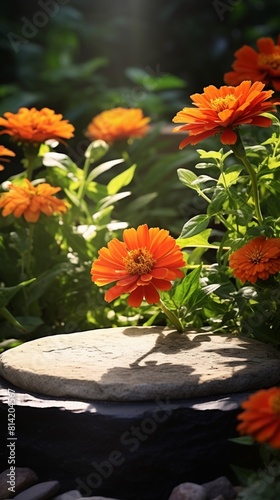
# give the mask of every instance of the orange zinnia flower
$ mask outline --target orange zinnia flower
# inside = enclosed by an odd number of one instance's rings
[[[115,282],[117,283],[105,293],[105,301],[110,302],[125,293],[129,295],[128,302],[130,306],[138,307],[144,298],[150,304],[156,303],[160,300],[158,290],[166,291],[172,287],[170,281],[185,276],[180,268],[185,266],[184,256],[174,238],[170,236],[167,230],[156,228],[149,228],[145,223],[136,229],[132,228],[123,231],[123,242],[115,238],[99,251],[99,258],[93,262],[91,270],[92,281],[100,286]]]
[[[263,92],[264,84],[258,82],[252,83],[249,81],[244,81],[238,87],[226,86],[219,87],[219,89],[212,85],[205,88],[203,94],[195,94],[191,96],[193,103],[199,109],[191,108],[185,108],[177,113],[173,120],[176,123],[184,123],[186,124],[175,128],[174,131],[187,131],[189,136],[180,143],[180,150],[189,144],[193,145],[207,138],[216,134],[221,134],[220,139],[223,144],[235,144],[237,140],[237,135],[234,131],[239,125],[246,124],[268,127],[273,122],[268,118],[261,115],[265,112],[276,110],[271,102],[265,102],[272,96],[273,90]]]
[[[60,214],[67,211],[67,203],[64,201],[53,196],[56,192],[60,191],[60,187],[53,187],[47,183],[42,183],[35,186],[27,179],[24,179],[24,185],[22,186],[11,184],[9,186],[9,191],[1,194],[0,197],[0,208],[3,209],[2,214],[4,217],[12,214],[17,218],[23,216],[27,222],[37,222],[41,213],[51,216],[54,214]]]
[[[4,129],[0,131],[0,134],[7,134],[11,136],[18,142],[39,143],[43,143],[47,140],[54,139],[59,141],[73,137],[74,127],[66,120],[62,120],[62,114],[55,114],[53,110],[46,108],[39,110],[35,108],[28,109],[23,107],[16,114],[9,112],[4,113],[4,118],[0,116],[0,126],[4,126]]]
[[[280,238],[267,238],[264,236],[259,236],[250,241],[250,242],[230,255],[229,260],[229,265],[233,270],[233,274],[243,282],[248,281],[252,283],[256,282],[258,278],[264,280],[268,279],[270,275],[273,275],[280,271]]]
[[[242,434],[250,435],[257,441],[261,443],[266,443],[275,448],[280,448],[280,387],[272,387],[272,388],[260,390],[252,395],[240,405],[245,410],[236,417],[242,422],[237,426],[237,430]]]
[[[100,139],[105,141],[107,144],[118,140],[143,137],[148,132],[148,123],[150,122],[150,118],[144,117],[141,109],[135,108],[128,109],[119,107],[102,112],[94,118],[88,126],[85,134],[92,140]]]
[[[0,145],[0,157],[5,156],[10,156],[12,157],[16,156],[15,153],[2,145]],[[9,162],[10,160],[5,158],[1,158],[1,161],[4,161]],[[0,164],[0,171],[4,170],[4,166]]]
[[[275,90],[280,91],[280,34],[277,40],[277,44],[275,44],[272,38],[268,37],[259,38],[257,41],[258,52],[248,45],[243,46],[233,54],[236,58],[232,66],[234,71],[225,73],[224,78],[225,83],[229,85],[238,85],[244,80],[259,81],[274,88]]]

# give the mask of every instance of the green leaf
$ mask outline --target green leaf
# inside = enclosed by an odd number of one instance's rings
[[[193,184],[198,178],[196,174],[190,170],[186,169],[179,168],[177,171],[179,179],[182,183],[188,187],[197,191],[197,186]]]
[[[186,164],[186,159],[183,155],[178,157],[178,153],[173,153],[169,154],[164,154],[157,160],[153,158],[153,160],[145,174],[145,186],[148,186],[150,190],[155,188],[158,192],[165,187],[165,182],[162,180],[168,178],[168,182],[170,186],[170,180],[173,176],[174,170],[178,169],[182,166]],[[188,161],[192,161],[195,152],[189,151],[188,154]],[[141,144],[143,148],[142,141],[141,139]],[[177,178],[176,181],[177,184]]]
[[[211,202],[208,207],[207,212],[209,216],[217,214],[223,207],[224,203],[228,200],[228,193],[225,189],[220,186],[215,190],[215,192],[212,198]]]
[[[97,57],[86,62],[74,65],[74,64],[61,65],[58,69],[52,69],[52,71],[44,72],[41,76],[52,84],[58,84],[63,82],[64,86],[67,80],[74,80],[88,79],[100,68],[106,66],[108,62],[106,58],[102,57]]]
[[[104,163],[98,166],[92,170],[89,174],[87,179],[88,181],[89,182],[93,180],[100,175],[105,172],[109,170],[115,166],[125,161],[123,160],[125,159],[121,158],[119,159],[111,160]]]
[[[207,285],[207,286],[196,289],[190,296],[186,304],[187,308],[189,312],[193,309],[196,310],[203,305],[209,295],[213,293],[218,289],[220,288],[220,284],[214,284],[210,285]]]
[[[105,155],[109,148],[109,146],[105,141],[101,140],[96,140],[92,142],[91,142],[85,152],[85,158],[90,159],[91,164],[92,163],[97,161],[100,159]]]
[[[179,88],[185,88],[186,84],[185,80],[173,75],[167,74],[150,74],[152,73],[139,68],[134,67],[130,67],[125,70],[126,76],[136,84],[141,86],[150,91],[159,91],[172,89]]]
[[[242,436],[238,437],[229,439],[232,443],[233,442],[244,445],[253,445],[255,443],[254,439],[250,436]]]
[[[264,178],[262,178],[261,177],[260,182],[265,185],[267,189],[274,193],[274,190],[276,193],[280,193],[280,181],[278,180],[268,180]],[[278,200],[277,201],[278,203]]]
[[[68,248],[71,248],[73,252],[77,253],[81,258],[82,260],[84,257],[87,253],[87,246],[86,242],[84,238],[81,234],[78,234],[73,232],[73,228],[68,225],[64,224],[62,225],[61,226],[61,231],[67,243]]]
[[[22,344],[22,341],[19,340],[14,338],[9,338],[11,339],[2,340],[4,341],[0,342],[0,352],[4,352],[3,351],[17,346]]]
[[[200,282],[199,281],[201,269],[201,265],[198,268],[194,270],[187,274],[183,280],[173,289],[172,298],[174,302],[179,309],[183,304],[187,303],[189,299],[197,290],[201,288]]]
[[[239,484],[243,486],[247,486],[248,485],[248,481],[252,478],[252,475],[254,471],[251,469],[246,469],[238,466],[232,465],[231,467],[237,478]],[[248,498],[247,496],[247,500],[249,500]],[[253,500],[253,498],[250,499]]]
[[[55,167],[59,168],[64,171],[70,171],[73,173],[77,173],[78,168],[77,166],[71,159],[68,155],[52,151],[51,152],[45,153],[42,160],[44,166],[51,167]]]
[[[16,293],[24,287],[31,283],[36,279],[34,278],[27,281],[22,282],[19,284],[15,286],[11,287],[6,287],[0,288],[0,308],[5,308]]]
[[[28,291],[27,304],[28,306],[33,302],[43,295],[47,289],[52,283],[56,277],[62,274],[68,273],[71,266],[67,263],[60,263],[51,268],[46,271],[36,278],[35,283],[31,284]]]
[[[208,158],[213,159],[222,160],[223,156],[223,152],[222,148],[220,151],[206,151],[202,149],[197,149],[197,151],[200,156],[200,158]]]
[[[5,307],[1,307],[0,310],[0,316],[1,316],[9,322],[7,323],[9,323],[16,328],[24,332],[25,332],[25,329],[19,322]]]
[[[187,222],[183,227],[182,231],[180,235],[180,239],[189,238],[201,233],[203,231],[207,228],[209,221],[211,217],[205,214],[201,214],[194,217],[188,221]]]
[[[217,168],[217,164],[212,162],[200,162],[195,165],[196,169],[202,169]]]
[[[87,182],[86,191],[87,197],[91,198],[96,204],[106,196],[108,192],[107,190],[107,186],[104,185],[100,183],[94,182]]]
[[[44,324],[43,320],[40,317],[36,316],[19,316],[15,319],[17,319],[24,329],[26,333],[27,332],[30,333],[34,331],[35,329]]]
[[[207,230],[203,231],[199,234],[192,237],[186,238],[178,238],[176,241],[180,248],[196,247],[207,248],[211,248],[215,249],[220,247],[218,245],[214,245],[208,242],[208,239],[212,231],[211,229],[205,229]]]
[[[109,182],[107,186],[109,196],[115,194],[123,187],[129,184],[132,180],[133,179],[136,167],[136,163],[126,170],[115,177]]]
[[[98,210],[104,209],[104,208],[114,204],[122,199],[123,199],[131,195],[131,192],[129,191],[125,192],[117,193],[116,194],[108,196],[104,198],[100,201],[100,205],[98,208]]]
[[[215,183],[217,183],[217,179],[214,178],[207,175],[201,175],[197,177],[197,178],[193,183],[194,186],[197,185],[203,184],[207,182],[211,181]]]
[[[157,198],[157,194],[156,192],[152,192],[138,197],[127,205],[127,211],[130,212],[139,212],[156,198]]]
[[[220,175],[218,179],[218,184],[222,184],[224,187],[228,187],[235,183],[236,183],[242,169],[236,169],[236,167],[233,171],[225,172]]]

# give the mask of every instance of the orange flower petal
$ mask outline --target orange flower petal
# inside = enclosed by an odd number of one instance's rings
[[[137,108],[125,109],[127,108],[118,107],[110,110],[104,111],[95,117],[88,126],[86,132],[86,136],[92,140],[101,139],[108,143],[109,143],[119,140],[133,138],[141,138],[148,132],[148,123],[150,122],[150,118],[144,117],[141,109]]]
[[[260,82],[252,82],[248,80],[241,82],[237,87],[229,86],[224,86],[217,88],[212,85],[205,88],[203,94],[195,94],[191,96],[193,103],[198,108],[185,108],[177,113],[173,120],[176,123],[182,123],[182,125],[174,128],[174,132],[183,131],[188,132],[188,138],[181,142],[179,148],[181,149],[190,144],[195,144],[213,135],[220,134],[222,144],[235,144],[237,137],[233,130],[242,124],[250,124],[258,126],[268,126],[271,121],[259,119],[264,112],[275,112],[276,110],[273,104],[269,99],[271,98],[273,91],[263,91],[264,84]]]
[[[6,156],[13,157],[15,156],[15,153],[2,145],[0,145],[0,160],[4,162],[9,162],[10,160],[6,158],[2,158]],[[5,167],[1,164],[0,165],[0,171],[4,170]]]
[[[234,276],[244,282],[247,281],[254,283],[259,279],[265,280],[269,278],[270,275],[273,275],[280,271],[280,238],[265,238],[264,236],[260,236],[255,238],[238,250],[232,253],[229,258],[229,265],[233,272]]]
[[[160,299],[159,293],[158,292],[155,287],[151,284],[150,286],[146,286],[144,289],[144,292],[145,298],[148,303],[148,304],[152,304],[157,303]]]
[[[250,435],[257,441],[262,443],[266,443],[275,448],[280,448],[280,387],[273,387],[268,389],[263,389],[253,394],[241,405],[244,410],[238,416],[239,423],[237,429],[240,433]]]
[[[53,196],[53,194],[60,190],[60,188],[53,187],[47,183],[39,184],[35,187],[28,179],[24,179],[22,186],[17,185],[10,183],[8,192],[2,193],[0,196],[0,208],[3,208],[2,216],[6,216],[12,214],[17,218],[23,216],[27,222],[37,222],[41,213],[51,216],[55,214],[61,214],[67,211],[67,203]]]
[[[128,304],[138,308],[144,298],[150,303],[158,302],[159,298],[158,290],[168,290],[172,287],[171,280],[184,277],[184,273],[179,269],[185,266],[185,261],[181,250],[167,230],[156,228],[149,228],[145,223],[136,229],[132,228],[125,229],[123,233],[123,243],[115,238],[108,243],[108,248],[103,247],[99,252],[99,256],[91,265],[91,280],[99,286],[115,282],[117,284],[106,292],[105,299],[110,301],[124,293],[129,294]]]
[[[116,285],[107,290],[104,297],[107,302],[110,302],[121,296],[123,292],[123,287]]]
[[[43,143],[47,140],[54,139],[59,141],[73,137],[74,127],[67,120],[63,120],[61,114],[56,114],[53,110],[46,108],[39,110],[35,108],[28,109],[23,107],[19,109],[17,113],[5,112],[4,117],[0,117],[0,125],[3,129],[0,134],[7,134],[14,138],[16,141],[36,143]]]
[[[245,45],[235,52],[235,60],[232,65],[233,71],[225,73],[224,78],[225,83],[229,85],[239,85],[244,80],[250,80],[254,82],[258,81],[273,88],[278,91],[280,87],[280,38],[279,35],[275,44],[271,37],[262,37],[257,40],[257,47],[258,51],[247,45]]]
[[[138,287],[133,291],[132,291],[128,298],[128,305],[132,307],[136,307],[136,308],[140,306],[143,300],[144,296],[144,287]]]

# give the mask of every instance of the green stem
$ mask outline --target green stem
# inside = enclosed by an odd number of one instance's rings
[[[81,182],[77,196],[80,202],[83,198],[86,190],[87,184],[87,178],[90,166],[92,161],[91,158],[86,158],[83,169],[83,181]]]
[[[32,180],[33,168],[34,163],[35,159],[36,158],[29,158],[31,157],[27,158],[27,178],[30,182]]]
[[[238,135],[238,139],[236,145],[231,145],[231,148],[236,157],[242,162],[246,169],[249,174],[251,182],[252,190],[252,195],[254,203],[256,215],[259,225],[263,225],[263,218],[261,212],[259,195],[258,188],[256,172],[247,158],[245,150],[239,134]]]
[[[235,231],[235,229],[222,215],[217,213],[215,216],[228,230]],[[211,199],[206,195],[204,193],[202,190],[198,189],[197,191],[200,196],[206,201],[210,204],[211,203]]]
[[[170,321],[175,327],[179,333],[182,333],[184,330],[183,326],[179,318],[163,303],[161,298],[157,304],[159,305],[163,312],[167,317]]]
[[[33,246],[33,241],[35,225],[34,223],[29,223],[29,229],[28,240],[27,251],[25,252],[24,261],[24,266],[26,277],[29,278],[31,277],[31,262]]]
[[[28,146],[24,146],[23,151],[24,149],[24,154],[26,161],[27,180],[32,181],[33,172],[35,163],[38,155],[39,149],[39,145],[37,146],[32,145]]]

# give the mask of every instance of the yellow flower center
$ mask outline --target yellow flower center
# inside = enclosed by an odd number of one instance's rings
[[[272,54],[259,54],[258,59],[258,65],[261,66],[268,66],[272,68],[274,70],[280,70],[280,52],[276,52]]]
[[[259,264],[261,262],[264,255],[262,251],[258,249],[253,249],[255,250],[251,253],[250,254],[250,259],[253,264]]]
[[[137,274],[139,275],[148,274],[152,269],[156,261],[151,253],[145,248],[140,248],[133,250],[129,251],[127,257],[124,258],[124,262],[125,268],[128,273],[133,275]]]
[[[236,97],[234,95],[230,94],[229,94],[224,97],[220,97],[215,99],[211,99],[211,105],[214,110],[218,112],[220,112],[226,109],[228,109],[229,104],[234,101],[236,101]]]
[[[278,395],[274,395],[271,400],[271,406],[273,413],[280,417],[280,394],[276,394]]]

